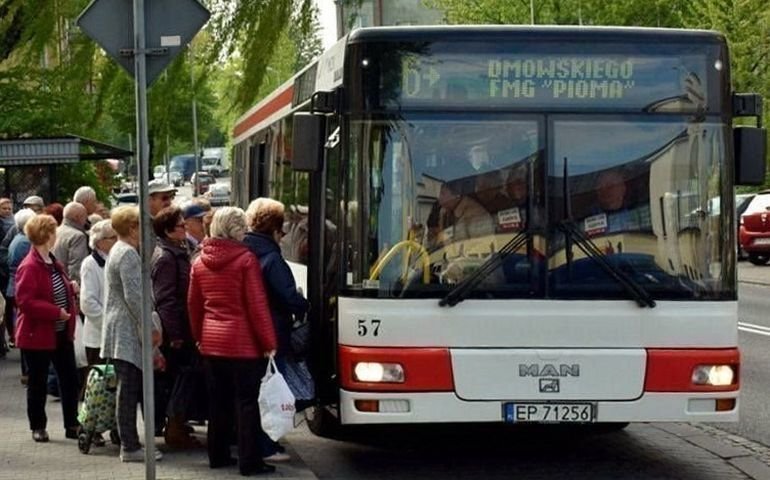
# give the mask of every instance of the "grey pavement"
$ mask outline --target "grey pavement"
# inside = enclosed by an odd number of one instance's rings
[[[747,261],[738,262],[738,281],[744,283],[762,285],[770,285],[770,265],[758,266],[752,264]]]
[[[31,439],[26,413],[26,390],[20,383],[19,351],[15,348],[6,359],[0,361],[0,480],[60,480],[64,478],[76,480],[122,480],[145,479],[145,467],[143,463],[122,464],[119,459],[119,448],[108,441],[105,447],[93,447],[87,456],[79,452],[76,440],[65,439],[61,411],[61,404],[50,397],[46,407],[48,418],[48,431],[51,439],[50,443],[36,443]],[[236,467],[214,470],[209,469],[205,448],[185,451],[167,449],[162,438],[158,438],[158,448],[164,452],[164,457],[157,465],[157,480],[192,480],[241,478]],[[288,435],[286,445],[293,460],[277,464],[276,474],[258,478],[303,479],[312,479],[316,478],[292,448],[290,438],[298,432]],[[198,438],[205,443],[205,427],[196,427]],[[140,424],[140,436],[144,436]]]

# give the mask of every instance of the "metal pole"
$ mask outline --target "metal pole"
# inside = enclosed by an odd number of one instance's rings
[[[135,73],[138,167],[140,210],[140,223],[141,241],[140,250],[142,261],[142,303],[141,307],[142,341],[143,395],[145,437],[145,480],[156,480],[155,472],[154,407],[154,377],[153,360],[150,276],[151,257],[154,246],[149,209],[148,185],[149,179],[149,145],[147,119],[147,82],[145,40],[145,23],[144,0],[133,0]]]
[[[167,183],[171,184],[170,173],[170,144],[169,135],[167,132],[166,139],[166,145],[165,160],[166,182]],[[166,128],[168,131],[168,122]]]
[[[534,0],[530,0],[530,10],[531,24],[533,25],[535,24],[534,11]]]
[[[196,93],[193,66],[194,68],[192,49],[190,49],[190,65],[191,77],[192,99],[193,134],[195,161],[195,181],[193,187],[194,188],[193,197],[198,197],[199,186],[200,158],[198,148],[198,138],[197,115]]]

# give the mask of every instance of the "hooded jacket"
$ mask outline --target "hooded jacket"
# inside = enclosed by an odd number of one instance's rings
[[[15,298],[19,311],[16,330],[16,343],[19,348],[33,350],[53,350],[57,348],[56,333],[56,324],[61,310],[54,302],[53,284],[50,269],[36,249],[32,248],[19,266],[16,276],[16,282],[18,287]],[[62,264],[52,256],[54,266],[62,276],[66,288],[69,301],[69,312],[70,316],[67,323],[67,336],[70,341],[74,340],[75,320],[78,310],[78,306],[70,280]]]
[[[276,337],[271,318],[260,266],[257,259],[246,246],[236,241],[221,239],[206,239],[200,255],[191,268],[188,304],[191,332],[202,354],[208,356],[232,358],[261,358],[265,352],[276,350]]]
[[[278,339],[278,355],[285,355],[290,353],[293,315],[302,315],[309,309],[309,303],[303,296],[298,293],[296,284],[290,268],[282,256],[279,245],[269,235],[251,232],[246,235],[244,242],[257,257],[261,266],[263,278],[269,301],[271,314]]]

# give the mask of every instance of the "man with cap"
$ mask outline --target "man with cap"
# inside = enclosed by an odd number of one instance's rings
[[[162,209],[171,205],[177,191],[174,187],[167,184],[161,180],[152,180],[148,185],[149,204],[150,216],[154,218]]]
[[[33,195],[25,199],[23,204],[23,208],[28,208],[32,209],[36,213],[42,213],[45,207],[45,204],[41,196]]]
[[[193,201],[186,204],[183,209],[183,216],[185,224],[186,234],[188,240],[193,250],[198,247],[198,246],[205,236],[203,221],[208,212],[203,206],[196,202]]]

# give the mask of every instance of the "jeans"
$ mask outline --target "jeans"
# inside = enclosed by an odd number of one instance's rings
[[[262,432],[258,403],[259,387],[259,380],[266,370],[267,359],[238,359],[206,356],[204,360],[204,364],[209,400],[208,454],[210,464],[221,464],[230,458],[229,445],[233,426],[237,424],[237,437],[239,464],[240,471],[244,471],[262,464],[265,453],[261,447],[260,436]]]
[[[27,412],[31,430],[47,429],[47,417],[45,411],[49,366],[52,362],[59,379],[59,386],[61,394],[61,403],[65,429],[77,428],[79,424],[77,420],[78,385],[73,342],[69,341],[65,332],[58,332],[57,337],[57,345],[55,350],[36,350],[24,349],[23,353],[26,361],[29,375],[27,387]]]

